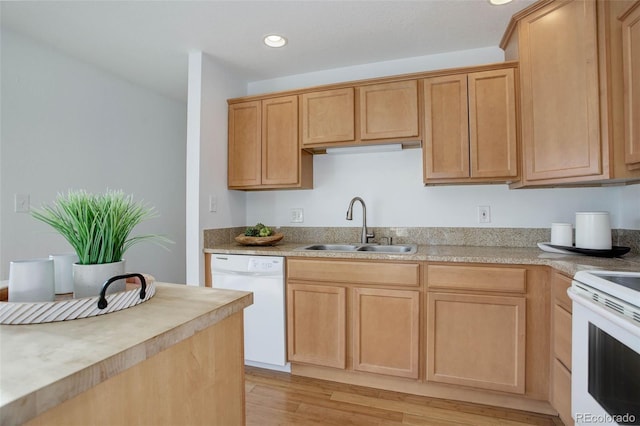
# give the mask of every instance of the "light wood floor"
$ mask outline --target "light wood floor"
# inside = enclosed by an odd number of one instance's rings
[[[247,425],[265,426],[278,425],[458,425],[549,425],[554,426],[563,425],[562,421],[557,417],[467,403],[457,402],[361,387],[302,377],[250,367],[246,367],[245,381],[246,391],[246,417]]]

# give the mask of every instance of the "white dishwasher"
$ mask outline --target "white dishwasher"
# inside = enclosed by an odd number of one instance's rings
[[[218,288],[253,292],[254,299],[253,304],[244,310],[244,340],[245,364],[263,368],[290,372],[290,364],[286,362],[286,328],[285,305],[284,257],[213,254],[211,263],[213,287]]]

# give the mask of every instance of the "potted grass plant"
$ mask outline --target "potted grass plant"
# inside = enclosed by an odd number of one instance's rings
[[[35,209],[32,213],[33,217],[51,226],[63,236],[74,249],[79,259],[73,269],[75,298],[98,296],[104,282],[113,276],[122,275],[125,271],[124,253],[132,246],[143,241],[152,240],[159,243],[170,242],[167,238],[156,234],[131,236],[134,227],[143,221],[157,216],[154,209],[140,202],[134,202],[133,197],[120,191],[108,190],[102,194],[94,194],[81,190],[71,190],[66,194],[60,194],[52,205],[43,205],[41,209]],[[124,280],[120,280],[109,287],[108,294],[126,289]]]

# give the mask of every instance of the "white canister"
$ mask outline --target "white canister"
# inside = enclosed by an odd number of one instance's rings
[[[576,248],[610,250],[612,247],[612,242],[609,212],[576,212],[575,243]]]
[[[52,259],[34,259],[11,261],[10,264],[9,279],[8,298],[9,302],[38,302],[53,301],[55,298],[54,275],[54,264]]]
[[[573,245],[573,231],[572,224],[568,223],[551,223],[551,244],[556,245],[570,247]]]
[[[57,254],[49,255],[49,258],[53,260],[54,264],[55,282],[55,293],[60,294],[73,293],[74,289],[73,282],[73,264],[79,261],[77,254],[73,253],[67,253],[63,254]]]

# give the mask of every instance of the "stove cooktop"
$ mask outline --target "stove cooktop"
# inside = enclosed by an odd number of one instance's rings
[[[640,272],[630,271],[632,272],[593,270],[588,271],[580,271],[574,275],[574,280],[586,286],[596,289],[622,301],[634,306],[640,308]]]
[[[609,275],[599,274],[598,276],[603,279],[611,282],[628,288],[640,292],[640,275],[636,276],[629,276]]]

